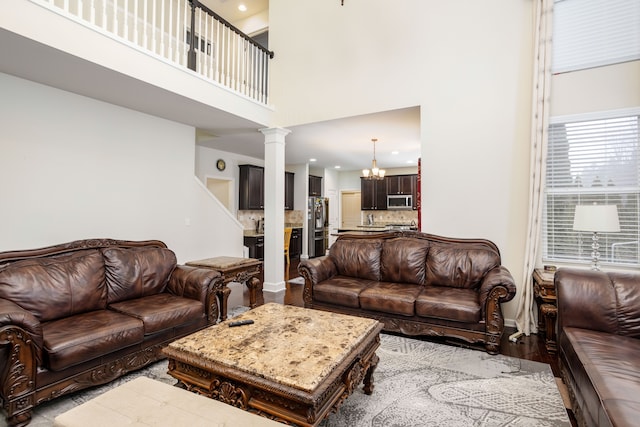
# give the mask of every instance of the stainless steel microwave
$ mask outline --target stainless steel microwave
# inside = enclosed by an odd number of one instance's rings
[[[412,195],[387,195],[387,209],[392,210],[413,209],[413,204]]]

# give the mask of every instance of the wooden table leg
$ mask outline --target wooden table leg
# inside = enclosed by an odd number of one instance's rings
[[[364,389],[365,394],[370,395],[372,394],[374,388],[373,379],[373,374],[376,368],[379,361],[379,358],[375,353],[370,361],[370,365],[366,373],[363,381],[364,385],[363,391]]]
[[[555,326],[556,328],[557,307],[551,304],[544,304],[540,307],[545,320],[545,345],[547,349],[550,353],[555,353],[557,350],[556,335]]]
[[[231,290],[226,284],[222,284],[224,285],[218,290],[217,295],[220,307],[220,311],[221,321],[225,321],[227,318],[228,304],[228,300]]]
[[[260,284],[260,280],[256,277],[252,277],[252,278],[246,281],[246,285],[249,290],[250,306],[251,310],[257,306],[257,288],[258,290]]]

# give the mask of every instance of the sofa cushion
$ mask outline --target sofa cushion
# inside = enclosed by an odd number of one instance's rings
[[[416,315],[423,317],[429,317],[466,322],[479,322],[481,319],[481,309],[479,301],[478,292],[471,289],[446,287],[442,286],[425,286],[416,299]]]
[[[460,288],[477,288],[485,274],[490,270],[501,265],[500,255],[489,247],[478,244],[466,244],[462,243],[450,244],[434,243],[430,247],[427,255],[426,278],[426,284],[431,285],[446,286]]]
[[[590,418],[598,421],[600,425],[633,425],[640,417],[640,340],[610,333],[577,328],[567,327],[560,336],[559,348],[564,355],[581,398],[580,409],[587,412]]]
[[[44,350],[45,365],[52,371],[60,371],[70,367],[104,355],[142,342],[144,335],[143,325],[141,320],[109,310],[98,310],[48,322],[43,324]]]
[[[167,329],[200,320],[206,316],[201,302],[196,300],[177,296],[167,293],[161,293],[140,298],[120,302],[109,305],[109,309],[140,319],[144,325],[144,333],[147,335]]]
[[[370,286],[373,282],[366,280],[343,276],[335,276],[316,284],[313,288],[313,297],[316,301],[334,304],[348,307],[359,308],[359,296],[362,290]]]
[[[424,284],[425,278],[425,267],[427,254],[429,246],[427,241],[418,239],[401,237],[385,241],[382,246],[381,255],[381,280],[387,282],[419,284]]]
[[[335,264],[339,275],[378,281],[380,280],[380,256],[382,244],[381,240],[361,240],[339,239],[330,248],[329,256]]]
[[[80,313],[106,308],[106,295],[104,264],[102,256],[98,250],[90,249],[62,255],[39,258],[33,258],[12,263],[0,268],[0,297],[10,300],[31,313],[42,322],[46,322]]]
[[[406,316],[415,316],[415,300],[423,288],[421,285],[401,283],[379,282],[373,284],[365,289],[360,294],[360,305],[363,309],[395,314]]]
[[[121,301],[138,298],[163,292],[170,276],[177,263],[175,255],[170,249],[154,247],[134,248],[123,248],[115,247],[103,249],[108,294],[107,299],[109,304]]]

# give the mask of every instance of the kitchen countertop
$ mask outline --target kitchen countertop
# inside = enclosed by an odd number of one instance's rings
[[[261,233],[257,232],[253,229],[244,229],[243,235],[246,237],[263,237],[265,233]],[[285,223],[285,227],[298,228],[302,228],[302,224],[296,223]]]
[[[362,225],[353,227],[339,228],[338,231],[339,233],[346,232],[364,232],[366,233],[377,232],[391,231],[402,230],[396,226],[413,227],[414,232],[418,228],[414,225],[408,224],[392,223],[394,224],[366,225]]]

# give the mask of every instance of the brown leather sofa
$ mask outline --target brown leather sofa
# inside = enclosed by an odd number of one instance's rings
[[[562,268],[556,272],[554,280],[557,294],[558,314],[558,355],[563,379],[568,388],[577,422],[581,426],[640,426],[640,273],[607,272]]]
[[[162,358],[161,349],[171,341],[215,323],[219,312],[217,295],[223,279],[217,271],[177,265],[175,254],[161,241],[122,241],[107,239],[77,241],[45,248],[0,253],[0,400],[10,426],[29,424],[33,407],[61,395],[103,383]]]
[[[471,343],[484,343],[487,353],[498,354],[504,326],[501,304],[515,297],[516,289],[513,278],[507,269],[502,266],[499,250],[492,242],[482,239],[456,239],[409,231],[400,231],[362,235],[340,235],[331,247],[327,256],[302,261],[298,268],[305,281],[303,297],[306,307],[374,318],[384,323],[384,330],[410,335],[444,336],[464,340]]]

